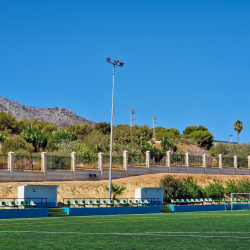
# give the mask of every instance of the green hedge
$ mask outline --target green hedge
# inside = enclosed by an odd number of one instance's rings
[[[226,194],[235,193],[250,193],[250,184],[249,180],[233,181],[226,182],[226,187],[219,183],[210,183],[204,188],[200,186],[194,181],[192,177],[187,178],[187,179],[182,181],[174,178],[170,175],[166,175],[161,179],[160,186],[164,188],[164,201],[168,202],[172,199],[182,199],[199,198],[203,197],[208,198],[217,198],[222,197]]]

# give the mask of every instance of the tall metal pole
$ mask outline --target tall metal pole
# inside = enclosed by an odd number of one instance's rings
[[[109,177],[109,200],[111,200],[112,178],[112,153],[113,137],[113,118],[114,102],[114,93],[115,77],[115,65],[113,65],[113,83],[112,100],[112,104],[111,121],[111,128],[110,145],[110,160]]]

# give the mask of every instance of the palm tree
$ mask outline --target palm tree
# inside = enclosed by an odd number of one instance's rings
[[[243,128],[243,125],[241,121],[240,120],[236,120],[234,124],[234,130],[236,130],[237,134],[237,144],[239,144],[239,134]]]
[[[111,191],[113,195],[113,200],[117,199],[116,198],[116,195],[119,195],[123,193],[126,188],[127,187],[121,186],[119,186],[113,183],[112,183],[111,187]],[[107,185],[104,186],[107,188],[105,189],[109,191],[109,186]]]

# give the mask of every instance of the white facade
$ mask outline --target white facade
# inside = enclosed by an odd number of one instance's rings
[[[164,188],[162,187],[142,187],[144,188],[135,189],[135,198],[138,199],[148,199],[149,202],[151,199],[151,203],[153,206],[155,202],[155,205],[162,205],[163,203],[163,192]]]
[[[22,200],[29,201],[29,199],[32,199],[37,206],[38,207],[42,206],[45,207],[46,203],[46,199],[42,199],[41,201],[41,198],[47,198],[47,206],[50,207],[57,207],[57,189],[58,185],[27,185],[23,186],[19,186],[18,189],[18,197],[20,202]]]

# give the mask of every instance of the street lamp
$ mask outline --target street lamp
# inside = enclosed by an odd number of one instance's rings
[[[121,67],[125,64],[123,62],[119,62],[119,61],[115,59],[112,63],[110,58],[106,58],[106,60],[107,62],[112,64],[113,66],[113,82],[112,99],[112,103],[111,120],[111,127],[110,144],[110,160],[109,177],[109,200],[111,200],[111,195],[112,177],[112,153],[113,135],[113,119],[114,101],[114,93],[115,75],[115,66],[117,66]]]

